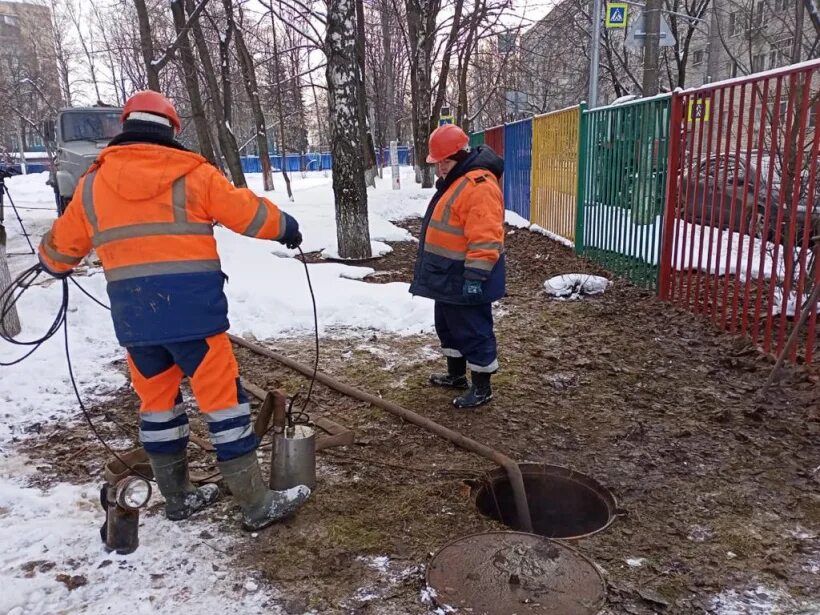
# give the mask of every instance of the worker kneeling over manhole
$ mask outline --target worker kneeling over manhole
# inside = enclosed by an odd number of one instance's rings
[[[609,491],[590,477],[560,466],[536,464],[519,464],[523,477],[534,533],[551,538],[573,539],[588,536],[606,528],[619,516],[625,514]],[[507,474],[500,468],[485,475],[484,479],[473,484],[472,496],[479,511],[486,516],[500,521],[512,529],[520,530],[513,494]]]

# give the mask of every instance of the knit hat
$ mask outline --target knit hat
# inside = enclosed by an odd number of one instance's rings
[[[456,162],[459,163],[465,160],[469,157],[470,153],[467,149],[462,149],[447,157],[447,158]]]

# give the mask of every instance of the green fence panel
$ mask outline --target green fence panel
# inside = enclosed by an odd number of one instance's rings
[[[479,132],[474,132],[470,134],[469,146],[472,148],[480,145],[484,144],[484,130]]]
[[[576,233],[576,252],[594,260],[617,275],[628,278],[635,284],[649,288],[657,288],[666,182],[671,95],[665,95],[643,100],[585,111],[583,117],[577,216],[580,232]]]

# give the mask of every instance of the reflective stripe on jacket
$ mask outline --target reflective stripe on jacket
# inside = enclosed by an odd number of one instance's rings
[[[470,168],[471,164],[493,152],[477,151],[465,164],[467,171],[459,172],[459,166],[450,172],[456,174],[455,178],[448,177],[446,184],[432,199],[423,223],[417,263],[411,293],[447,303],[464,304],[485,303],[497,300],[504,295],[505,278],[503,250],[504,232],[504,212],[503,197],[497,177],[493,172],[484,168]],[[482,296],[467,298],[463,293],[464,279],[482,280]]]
[[[228,330],[227,301],[223,292],[224,279],[212,227],[216,221],[241,234],[264,239],[280,239],[295,221],[267,199],[257,197],[251,190],[235,188],[220,172],[195,153],[152,144],[140,143],[106,148],[79,183],[75,195],[62,217],[58,218],[41,243],[39,253],[41,263],[54,274],[68,273],[94,247],[104,268],[116,334],[121,345],[130,346],[177,342],[207,337]]]

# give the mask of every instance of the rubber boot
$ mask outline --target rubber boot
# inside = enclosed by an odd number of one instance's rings
[[[484,372],[472,372],[472,383],[469,388],[463,395],[458,397],[453,400],[453,405],[457,408],[471,408],[480,406],[488,402],[492,399],[492,391],[490,383],[491,374]]]
[[[244,455],[230,460],[218,462],[218,466],[234,498],[240,506],[242,511],[243,529],[250,531],[259,530],[294,513],[310,496],[311,491],[306,485],[300,485],[284,491],[269,490],[263,480],[255,450]]]
[[[431,375],[429,380],[431,384],[438,386],[461,389],[467,389],[469,385],[466,375],[466,359],[462,357],[446,357],[448,370],[447,374],[436,373]]]
[[[219,496],[219,488],[214,484],[205,484],[198,488],[191,483],[189,477],[187,459],[187,450],[183,450],[169,454],[149,454],[149,458],[156,482],[166,501],[165,510],[167,519],[174,521],[182,520],[203,509],[217,500]]]

